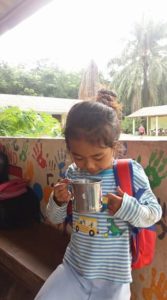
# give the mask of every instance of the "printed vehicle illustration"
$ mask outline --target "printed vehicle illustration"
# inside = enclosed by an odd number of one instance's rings
[[[94,236],[94,235],[99,233],[99,231],[97,229],[97,219],[95,218],[87,217],[83,216],[79,216],[78,220],[74,223],[74,227],[77,233],[78,232],[80,231],[85,233],[89,233],[90,236]]]

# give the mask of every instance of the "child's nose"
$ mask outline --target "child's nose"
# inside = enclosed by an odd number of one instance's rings
[[[94,162],[90,160],[87,160],[85,164],[85,166],[87,170],[87,171],[91,173],[95,171],[96,169]]]

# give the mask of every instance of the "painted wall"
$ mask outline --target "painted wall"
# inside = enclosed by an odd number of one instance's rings
[[[133,271],[133,277],[134,281],[132,285],[132,300],[167,300],[167,262],[166,258],[167,250],[167,196],[166,198],[167,190],[167,141],[129,141],[124,143],[124,147],[126,150],[124,155],[135,159],[139,161],[142,165],[144,167],[145,171],[149,178],[151,187],[158,198],[163,210],[163,214],[162,219],[158,222],[157,227],[157,244],[155,256],[153,263],[148,267],[146,267],[141,270],[137,270]]]
[[[163,209],[163,217],[157,225],[157,244],[154,262],[150,266],[138,271],[133,271],[134,282],[132,285],[132,300],[167,300],[167,262],[166,258],[167,246],[167,199],[166,195],[167,191],[167,141],[122,141],[123,157],[130,157],[139,161],[143,166],[149,178],[151,186],[155,193]],[[8,138],[0,138],[0,149],[7,153],[10,161],[10,170],[11,176],[23,177],[28,179],[35,192],[36,192],[41,201],[41,207],[44,213],[49,194],[52,190],[54,184],[58,178],[63,178],[67,166],[70,162],[63,139],[44,139],[38,140],[34,139]]]
[[[9,158],[10,166],[10,173],[11,177],[19,177],[27,179],[41,201],[41,207],[43,212],[45,213],[45,209],[48,198],[52,190],[55,183],[59,177],[63,177],[65,173],[65,170],[70,161],[67,157],[67,153],[63,139],[39,139],[9,138],[0,138],[0,149],[7,153]]]

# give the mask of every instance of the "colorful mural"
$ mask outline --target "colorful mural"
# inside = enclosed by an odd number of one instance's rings
[[[156,195],[161,206],[163,211],[162,219],[157,223],[157,243],[155,255],[153,263],[151,265],[140,270],[134,270],[133,273],[132,295],[131,300],[167,300],[167,263],[166,259],[167,239],[167,201],[166,197],[167,175],[167,141],[130,141],[126,142],[124,141],[127,150],[123,157],[131,157],[141,163],[149,179],[151,187]]]
[[[132,297],[131,300],[167,300],[167,262],[166,258],[167,240],[167,201],[166,197],[167,175],[167,141],[122,141],[122,148],[119,154],[119,157],[130,157],[136,160],[142,164],[149,179],[150,184],[162,207],[163,213],[161,220],[157,223],[157,244],[154,262],[149,266],[143,269],[133,271]],[[41,201],[41,208],[44,214],[47,202],[54,185],[58,178],[63,178],[65,175],[65,171],[70,162],[70,159],[65,147],[64,139],[44,139],[4,138],[0,138],[0,149],[7,153],[10,163],[10,173],[11,177],[15,176],[27,179]]]
[[[35,139],[13,138],[9,138],[5,139],[1,138],[0,141],[0,149],[8,155],[10,164],[9,172],[11,177],[16,177],[25,178],[30,184],[41,201],[41,207],[44,214],[47,201],[52,190],[54,185],[58,178],[63,178],[65,175],[65,171],[68,163],[67,156],[67,152],[64,144],[64,140],[45,139],[39,140]]]

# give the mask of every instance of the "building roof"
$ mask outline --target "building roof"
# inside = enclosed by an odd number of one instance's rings
[[[54,98],[48,97],[32,96],[18,95],[0,94],[0,107],[7,107],[16,106],[20,108],[22,110],[26,111],[31,109],[37,112],[44,112],[50,114],[56,114],[61,115],[68,112],[73,105],[79,102],[82,102],[82,100],[74,99]]]
[[[2,34],[6,31],[12,28],[18,24],[26,18],[36,12],[38,9],[54,0],[0,0],[0,34]]]
[[[133,113],[127,116],[129,118],[143,117],[150,116],[150,117],[153,116],[167,116],[167,105],[161,105],[163,106],[158,106],[144,107]]]

